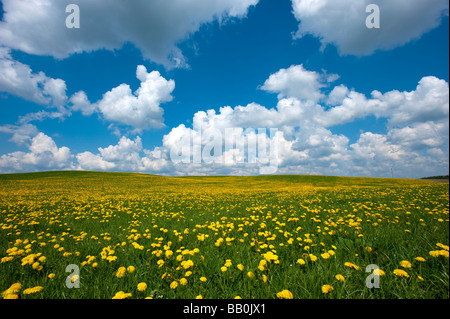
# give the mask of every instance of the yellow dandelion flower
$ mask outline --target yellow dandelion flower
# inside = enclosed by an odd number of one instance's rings
[[[145,291],[147,288],[147,284],[144,282],[142,282],[137,285],[137,290],[141,292]]]
[[[25,289],[22,293],[26,295],[27,294],[33,294],[39,292],[43,290],[43,287],[41,286],[36,286],[36,287]]]
[[[194,266],[194,262],[192,260],[188,260],[182,263],[182,267],[186,270]]]
[[[430,251],[429,254],[433,257],[439,257],[440,255],[440,251],[436,251],[438,250],[434,251]]]
[[[297,260],[297,264],[298,263],[301,265],[305,265],[306,261],[305,263],[304,259],[301,259],[301,258]]]
[[[22,287],[23,286],[19,283],[15,283],[12,285],[6,290],[2,293],[2,297],[5,299],[8,299],[8,296],[13,295],[15,295],[19,293]]]
[[[219,269],[223,272],[225,272],[229,269],[227,267],[223,266]]]
[[[130,293],[125,293],[122,291],[120,291],[116,293],[112,298],[113,299],[125,299],[132,296],[132,294]]]
[[[187,285],[187,279],[185,278],[181,278],[179,282],[180,282],[180,284],[184,286]]]
[[[248,277],[252,279],[256,276],[252,273],[254,272],[252,272],[251,271],[247,273]]]
[[[426,261],[425,258],[419,256],[415,258],[415,260],[421,262],[425,262]]]
[[[8,257],[4,257],[1,259],[1,263],[5,263],[14,259],[14,257],[10,256],[6,256]]]
[[[345,282],[345,277],[343,275],[339,274],[338,273],[335,277],[338,281]]]
[[[197,295],[195,299],[203,299],[203,296],[202,295],[198,295],[198,297]]]
[[[321,288],[323,294],[327,294],[335,289],[330,285],[323,285]]]
[[[133,273],[135,271],[135,267],[133,266],[129,266],[127,269],[127,270],[129,273]]]
[[[200,281],[205,282],[207,281],[207,278],[203,276],[201,278],[200,276]]]
[[[171,290],[172,289],[176,289],[178,286],[178,282],[177,281],[173,281],[170,285]]]
[[[326,253],[321,254],[321,257],[324,259],[329,259],[331,257],[329,253],[328,252],[324,252]]]
[[[237,267],[240,271],[243,271],[244,267],[242,264],[238,264]]]
[[[173,251],[169,250],[165,251],[165,254],[166,258],[171,258],[173,255]]]
[[[400,277],[409,278],[409,274],[405,271],[400,269],[396,269],[392,272],[397,276]]]
[[[121,268],[120,266],[116,273],[116,277],[119,278],[125,277],[124,276],[126,272],[126,268],[122,266]]]
[[[447,245],[445,245],[441,243],[438,243],[435,245],[447,251],[449,251],[449,246]]]
[[[404,268],[411,268],[412,266],[410,262],[406,260],[404,260],[400,262],[400,266]]]
[[[284,290],[280,292],[279,292],[276,294],[277,298],[284,299],[293,299],[293,294],[288,290]]]

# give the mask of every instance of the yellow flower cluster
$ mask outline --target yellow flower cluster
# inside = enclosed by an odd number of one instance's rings
[[[449,246],[441,243],[438,243],[435,245],[443,249],[439,250],[437,250],[431,251],[429,252],[430,256],[434,257],[438,257],[442,256],[448,258],[449,258]]]

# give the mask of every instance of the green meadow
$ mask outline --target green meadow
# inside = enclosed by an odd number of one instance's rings
[[[34,298],[151,299],[198,298],[210,299],[337,298],[377,299],[382,298],[449,298],[449,184],[423,180],[313,176],[191,177],[168,177],[140,174],[67,171],[0,175],[0,290],[3,298],[25,299]]]

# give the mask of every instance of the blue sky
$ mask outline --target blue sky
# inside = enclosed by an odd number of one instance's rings
[[[129,171],[169,175],[205,175],[215,174],[250,175],[263,173],[344,175],[390,177],[392,167],[396,177],[414,178],[432,175],[448,174],[448,138],[449,118],[448,92],[449,48],[448,1],[440,0],[386,1],[276,0],[167,1],[128,1],[125,10],[119,1],[19,1],[3,0],[0,31],[0,173],[66,169]],[[203,159],[200,163],[193,163],[195,144],[181,163],[175,160],[172,152],[188,144],[185,137],[202,137],[200,151],[210,143],[210,132],[220,133],[221,140],[214,152],[223,157],[212,164]],[[249,161],[248,141],[259,137],[277,148],[271,159],[257,158],[256,164]],[[227,149],[225,128],[259,129],[277,128],[277,135],[240,133],[241,142]],[[380,29],[368,29],[365,25],[366,5],[376,3],[380,9]],[[80,28],[67,29],[65,5],[77,3],[80,11]],[[230,163],[223,159],[230,154],[237,156]],[[273,170],[260,169],[269,163]]]

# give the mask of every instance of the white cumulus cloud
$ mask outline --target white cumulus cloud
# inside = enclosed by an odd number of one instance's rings
[[[71,153],[69,148],[64,146],[58,147],[52,138],[39,131],[39,133],[31,139],[28,152],[19,151],[0,156],[0,172],[14,172],[31,171],[44,170],[67,169],[73,169],[74,167],[72,161],[73,156]]]
[[[381,0],[374,1],[370,0],[292,0],[293,14],[300,23],[295,37],[299,38],[309,34],[320,39],[323,48],[329,44],[335,45],[342,55],[355,55],[360,56],[372,54],[376,50],[385,50],[392,49],[419,38],[425,33],[438,26],[443,15],[448,15],[449,2],[444,0],[413,0],[403,1]],[[366,27],[366,18],[371,13],[366,13],[366,7],[370,4],[376,4],[380,11],[380,28],[374,28],[370,29]]]
[[[67,99],[66,92],[66,84],[64,80],[60,79],[56,79],[46,76],[44,72],[34,73],[29,66],[21,63],[13,59],[10,52],[10,49],[0,46],[0,91],[12,94],[41,105],[58,108],[59,110],[63,110]]]
[[[163,117],[164,111],[160,104],[171,101],[173,98],[171,94],[175,87],[175,82],[172,80],[167,80],[157,71],[152,71],[148,73],[144,65],[137,65],[136,76],[141,83],[139,88],[133,92],[128,84],[124,83],[104,93],[102,99],[92,104],[84,91],[79,91],[72,95],[69,101],[71,105],[70,109],[74,111],[78,111],[87,116],[97,112],[101,114],[105,120],[124,125],[127,125],[139,130],[164,127],[164,121]]]
[[[143,53],[144,57],[157,63],[172,67],[182,67],[187,65],[182,52],[177,46],[178,43],[197,31],[201,25],[216,20],[222,21],[232,18],[241,18],[246,16],[249,7],[257,4],[259,0],[194,0],[188,1],[182,0],[160,1],[134,0],[127,0],[125,5],[124,0],[80,0],[76,1],[68,0],[29,0],[25,1],[9,0],[3,0],[4,17],[0,25],[0,44],[18,50],[31,54],[42,55],[50,55],[57,58],[65,58],[75,53],[95,51],[101,49],[113,50],[121,48],[125,42],[129,42],[133,44]],[[65,10],[67,5],[75,2],[79,6],[80,16],[80,28],[66,28],[65,22],[68,15]]]

